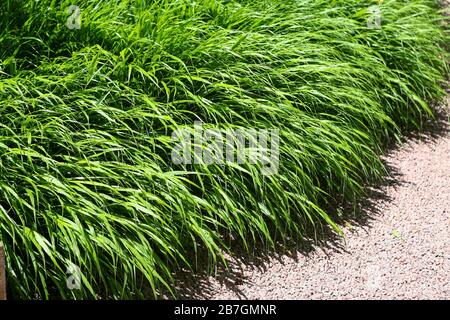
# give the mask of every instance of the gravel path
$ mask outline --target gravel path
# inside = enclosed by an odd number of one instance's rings
[[[269,256],[258,262],[231,260],[232,269],[202,282],[197,279],[196,284],[184,298],[232,299],[450,299],[450,133],[448,125],[448,117],[444,117],[440,129],[411,138],[384,158],[390,169],[390,177],[387,184],[373,191],[371,198],[366,200],[363,214],[366,220],[362,223],[344,224],[345,241],[339,245],[315,247],[308,255],[301,251],[293,255]]]

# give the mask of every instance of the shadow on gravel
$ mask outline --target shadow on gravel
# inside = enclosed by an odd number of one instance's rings
[[[316,230],[310,230],[305,238],[290,241],[286,243],[278,243],[274,248],[270,249],[259,243],[255,244],[252,252],[246,252],[239,243],[231,243],[230,255],[226,254],[226,264],[218,263],[212,273],[208,268],[208,259],[204,254],[197,258],[198,266],[194,273],[188,270],[179,272],[175,277],[176,281],[176,293],[178,299],[209,299],[214,293],[214,288],[210,283],[211,276],[222,285],[242,299],[247,298],[240,289],[241,285],[249,282],[245,276],[243,268],[249,268],[253,270],[266,271],[271,261],[276,260],[282,263],[284,255],[297,261],[299,256],[307,257],[316,250],[342,252],[346,252],[344,239],[325,226]],[[389,175],[380,186],[368,188],[368,196],[360,201],[356,206],[340,207],[329,212],[331,217],[343,228],[350,225],[363,227],[364,231],[370,229],[371,223],[380,213],[378,203],[382,201],[390,201],[384,190],[387,186],[395,186],[403,183],[401,175],[394,167],[388,167]]]
[[[311,253],[317,250],[341,252],[345,252],[345,240],[334,232],[325,227],[310,231],[305,238],[291,240],[287,243],[278,243],[274,249],[269,249],[261,244],[256,244],[252,252],[248,253],[237,243],[230,243],[230,255],[226,254],[226,265],[219,262],[213,270],[207,269],[212,265],[205,254],[198,254],[197,259],[197,268],[194,273],[189,270],[184,270],[177,273],[175,277],[176,285],[176,294],[178,299],[208,299],[216,292],[211,282],[212,277],[243,300],[247,298],[241,290],[240,286],[250,281],[244,276],[243,268],[249,268],[255,270],[265,271],[274,259],[282,262],[282,257],[287,256],[295,260],[300,256],[308,257]],[[366,196],[354,205],[330,205],[329,215],[343,228],[352,233],[352,226],[358,226],[357,230],[369,232],[373,221],[380,215],[385,203],[390,201],[386,191],[388,187],[398,187],[410,182],[405,181],[401,172],[385,160],[386,156],[382,157],[388,172],[383,182],[366,188]],[[436,110],[437,114],[437,121],[430,121],[424,124],[424,129],[420,132],[405,134],[405,140],[433,142],[450,132],[448,111],[441,108]],[[392,145],[387,150],[387,156],[398,149],[399,145]]]

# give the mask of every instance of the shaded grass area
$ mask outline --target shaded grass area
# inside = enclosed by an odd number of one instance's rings
[[[428,102],[441,100],[445,93],[440,87],[447,72],[448,55],[444,47],[449,37],[436,1],[418,0],[411,1],[387,0],[382,2],[382,29],[368,29],[368,1],[293,1],[133,0],[77,0],[83,16],[80,30],[69,30],[66,25],[70,1],[43,0],[39,1],[7,0],[0,3],[0,203],[0,240],[5,244],[10,294],[18,298],[145,298],[174,288],[173,271],[196,266],[196,252],[206,250],[210,268],[222,259],[231,239],[239,241],[246,251],[257,241],[268,248],[289,238],[301,239],[312,229],[320,233],[324,227],[340,231],[326,211],[330,204],[356,201],[364,192],[364,185],[378,180],[387,172],[379,156],[388,143],[399,138],[402,132],[421,127],[433,114]],[[202,121],[204,127],[218,129],[278,129],[280,134],[280,165],[277,175],[261,176],[262,164],[204,165],[173,165],[171,133],[180,128],[193,128],[195,121]],[[81,290],[68,290],[66,270],[72,265],[81,268]]]

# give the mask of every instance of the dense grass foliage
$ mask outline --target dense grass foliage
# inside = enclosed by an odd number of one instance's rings
[[[271,245],[288,237],[301,238],[328,225],[339,231],[325,211],[333,202],[353,202],[362,194],[364,185],[382,177],[385,171],[379,156],[387,142],[399,137],[402,131],[417,128],[433,114],[429,104],[443,97],[442,82],[447,72],[445,44],[448,39],[436,0],[386,0],[381,3],[382,29],[372,29],[367,26],[371,1],[345,0],[1,0],[0,9],[0,239],[5,245],[10,296],[20,298],[82,297],[87,298],[137,298],[157,296],[161,288],[173,289],[173,272],[179,268],[194,267],[197,249],[207,250],[212,266],[234,238],[248,248],[256,241]],[[171,133],[178,128],[192,128],[197,120],[210,128],[271,128],[280,130],[280,165],[278,174],[263,177],[258,164],[214,165],[174,165],[171,160]],[[69,4],[81,7],[82,29],[70,30],[66,25]],[[82,275],[81,290],[68,290],[66,269],[78,265]]]

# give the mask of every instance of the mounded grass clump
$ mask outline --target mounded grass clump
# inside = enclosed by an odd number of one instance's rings
[[[171,291],[174,272],[180,268],[195,267],[195,252],[206,249],[212,266],[227,248],[230,239],[237,239],[247,248],[258,241],[270,246],[289,237],[306,238],[308,230],[329,226],[340,232],[324,209],[334,202],[354,202],[362,193],[364,184],[382,178],[385,170],[379,156],[385,145],[404,131],[421,127],[422,122],[433,115],[429,103],[443,98],[441,85],[447,71],[446,35],[436,0],[386,0],[380,3],[382,29],[368,28],[369,8],[376,2],[349,0],[76,0],[82,12],[81,29],[67,28],[68,8],[74,1],[40,0],[2,0],[0,4],[0,239],[5,245],[10,296],[18,298],[138,298],[158,296],[162,289]],[[196,120],[209,129],[278,129],[280,137],[280,162],[277,175],[261,175],[262,164],[176,165],[171,161],[172,133],[179,128],[192,129]],[[81,289],[69,290],[66,282],[70,271],[80,267]]]

